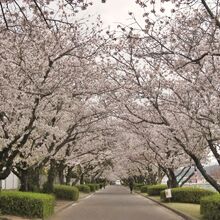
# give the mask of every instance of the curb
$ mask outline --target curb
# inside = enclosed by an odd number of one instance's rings
[[[57,214],[58,212],[62,212],[62,211],[76,203],[77,202],[71,202],[67,204],[62,207],[61,207],[54,212],[54,214]]]
[[[138,194],[144,197],[145,198],[146,198],[158,204],[163,207],[168,209],[169,210],[182,217],[183,218],[185,219],[183,220],[195,220],[195,219],[188,216],[183,213],[172,208],[167,206],[164,204],[158,201],[153,199],[148,196],[145,196],[140,193],[136,192]]]
[[[57,212],[54,212],[54,216],[55,215],[59,212],[61,212],[68,208],[69,207],[74,205],[75,204],[76,204],[85,199],[92,196],[93,194],[94,196],[94,193],[90,193],[92,194],[89,194],[85,197],[73,202],[70,202],[62,207],[60,207],[60,208],[55,211]]]
[[[102,189],[100,189],[94,192],[88,194],[87,196],[80,199],[76,201],[70,202],[62,207],[61,207],[55,211],[53,215],[57,215],[56,214],[63,211],[69,207],[74,206],[74,204],[80,203],[79,202],[84,200],[92,196],[97,192],[102,191],[100,190],[104,190],[104,188]]]
[[[148,197],[149,196],[145,196],[145,198],[146,198],[164,207],[170,210],[178,215],[182,217],[186,220],[194,220],[194,219],[184,214],[183,213],[172,208],[167,206],[164,204],[160,202]]]

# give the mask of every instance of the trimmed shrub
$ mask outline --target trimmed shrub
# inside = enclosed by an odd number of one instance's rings
[[[141,186],[140,191],[141,189],[141,193],[147,193],[147,192],[149,185],[145,185]]]
[[[209,220],[219,220],[220,218],[220,194],[216,193],[215,195],[205,197],[201,199],[201,202],[200,211],[202,215],[203,213],[204,219]]]
[[[100,189],[100,184],[94,184],[97,191],[98,190]]]
[[[99,184],[86,184],[90,187],[90,191],[93,192],[94,192],[99,189]]]
[[[81,185],[76,185],[76,186],[80,192],[89,193],[90,193],[90,187],[89,186],[84,184],[79,184]]]
[[[54,185],[54,193],[56,197],[57,198],[67,200],[77,201],[79,197],[79,192],[78,188],[74,186],[62,185]]]
[[[160,195],[160,192],[166,189],[167,189],[167,185],[159,184],[157,185],[152,185],[147,187],[147,192],[149,196],[156,196]]]
[[[144,186],[144,184],[142,183],[135,183],[134,186],[134,190],[140,191],[142,186]]]
[[[212,195],[216,193],[214,191],[199,188],[187,187],[184,187],[180,188],[175,188],[171,189],[172,196],[173,197],[169,199],[169,201],[174,202],[187,203],[191,203],[200,204],[200,201],[202,197]],[[162,201],[168,201],[168,199],[166,199],[165,192],[166,191],[162,191],[160,195]]]
[[[87,185],[91,188],[90,189],[91,192],[95,192],[96,190],[96,189],[95,185],[91,184],[89,184]]]
[[[23,192],[17,191],[2,191],[0,194],[0,209],[3,215],[4,214],[22,216],[34,218],[42,218],[44,219],[52,215],[54,211],[55,200],[55,196],[38,193]]]

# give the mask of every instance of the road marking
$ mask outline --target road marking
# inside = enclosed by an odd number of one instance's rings
[[[90,198],[90,197],[94,194],[90,195],[84,198],[86,199]]]
[[[88,196],[81,199],[79,200],[84,200],[89,198],[93,196],[94,194],[93,192],[90,196],[89,194]]]
[[[78,204],[75,203],[71,205],[72,207]]]

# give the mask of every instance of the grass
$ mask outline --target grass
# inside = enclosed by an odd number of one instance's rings
[[[202,220],[202,215],[200,213],[200,206],[199,204],[183,203],[162,203],[160,200],[160,196],[150,196],[148,197],[156,201],[160,202],[164,205],[169,207],[182,213],[190,217],[195,220]],[[148,196],[148,194],[146,193],[140,193],[144,196]]]
[[[150,198],[157,201],[162,202],[160,200],[160,196],[149,196],[149,198]]]
[[[202,219],[202,215],[200,213],[200,205],[198,204],[182,203],[165,203],[165,205],[171,208],[181,212],[184,214],[189,215],[187,216],[194,218],[192,219],[198,220]]]

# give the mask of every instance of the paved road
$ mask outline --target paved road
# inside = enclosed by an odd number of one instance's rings
[[[93,195],[88,198],[84,199],[63,211],[58,215],[56,220],[183,220],[183,219],[169,210],[147,199],[142,196],[135,194],[130,194],[127,188],[120,186],[108,186],[106,189],[98,191]]]

